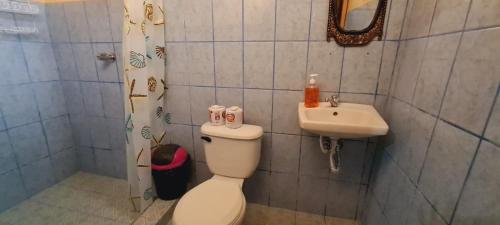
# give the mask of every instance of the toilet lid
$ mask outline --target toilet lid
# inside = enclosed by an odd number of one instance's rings
[[[244,196],[239,186],[235,183],[229,181],[210,179],[191,190],[181,198],[174,212],[173,220],[175,225],[228,225],[233,223],[240,215],[242,206],[244,203]]]

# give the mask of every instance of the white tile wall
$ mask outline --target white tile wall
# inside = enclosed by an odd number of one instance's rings
[[[274,58],[274,42],[244,42],[244,78],[245,82],[243,84],[245,88],[252,88],[273,89],[273,80]]]
[[[255,0],[253,1],[244,1],[244,7],[243,14],[245,15],[243,20],[244,36],[244,40],[251,41],[274,40],[275,36],[276,2],[278,0]]]
[[[228,106],[237,105],[244,108],[245,122],[262,126],[265,132],[261,161],[257,171],[244,188],[250,201],[273,206],[351,218],[355,218],[358,201],[362,193],[360,184],[365,183],[369,173],[370,155],[366,142],[346,144],[353,152],[346,155],[353,163],[346,163],[346,174],[330,176],[327,157],[318,150],[317,138],[302,132],[297,123],[297,104],[303,100],[307,74],[320,73],[319,83],[323,97],[340,92],[342,98],[348,101],[369,104],[374,104],[382,58],[382,50],[386,41],[376,41],[365,47],[344,49],[334,42],[326,43],[326,26],[329,0],[256,0],[246,1],[211,0],[187,1],[165,0],[168,24],[166,30],[168,55],[167,66],[168,94],[167,111],[171,113],[172,122],[179,126],[192,126],[192,133],[171,129],[176,133],[181,132],[194,140],[185,144],[194,148],[197,172],[195,181],[200,182],[209,177],[205,162],[199,128],[207,119],[207,107],[215,103]],[[384,80],[390,80],[398,46],[396,41],[388,44]],[[324,198],[327,191],[333,195],[349,192],[342,204],[353,201],[346,209]],[[319,185],[317,193],[311,193],[311,199],[321,199],[321,201],[306,200],[307,188],[312,186],[307,180]],[[353,188],[350,192],[344,188],[332,189],[330,183],[334,181]],[[170,140],[176,143],[187,140],[179,137]],[[291,187],[290,192],[282,193],[282,187]],[[263,191],[252,190],[259,186]],[[385,94],[390,89],[387,84]]]
[[[277,0],[276,21],[276,40],[308,40],[311,11],[311,0]]]
[[[274,86],[275,89],[298,90],[302,90],[306,84],[305,80],[306,76],[305,77],[307,58],[307,42],[277,42],[275,49],[275,63]]]
[[[242,27],[243,19],[243,1],[225,0],[213,0],[213,6],[214,40],[217,41],[241,41],[243,37],[243,31]]]
[[[237,87],[241,88],[243,85],[243,54],[242,56],[243,47],[242,42],[222,42],[214,44],[215,64],[215,71],[216,87]]]
[[[65,15],[69,15],[71,16],[66,16],[66,20],[69,32],[71,42],[89,42],[90,40],[89,26],[87,21],[85,9],[83,2],[71,2],[69,3],[64,3],[64,11]]]
[[[385,72],[380,74],[378,90],[385,90],[376,96],[377,107],[385,108],[383,115],[390,127],[390,132],[377,146],[378,150],[368,192],[368,207],[362,218],[362,224],[399,224],[403,223],[419,225],[430,224],[490,224],[499,214],[492,211],[500,208],[500,201],[488,190],[492,183],[498,183],[500,179],[492,174],[497,169],[490,161],[498,160],[497,116],[499,85],[500,80],[498,65],[490,60],[497,58],[498,22],[500,17],[498,13],[498,4],[491,1],[454,1],[442,0],[416,1],[410,0],[404,18],[403,37],[395,38],[397,45],[396,62],[392,79]],[[382,68],[387,60],[383,59]],[[396,1],[392,1],[393,8]]]
[[[498,26],[500,23],[500,16],[499,12],[500,6],[500,2],[493,0],[479,0],[475,1],[472,1],[472,3],[466,24],[466,28],[478,28],[492,26]]]

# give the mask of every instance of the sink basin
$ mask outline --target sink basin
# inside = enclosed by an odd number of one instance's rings
[[[319,107],[315,108],[306,108],[303,103],[299,103],[298,107],[299,123],[300,127],[308,132],[323,136],[333,137],[338,139],[343,138],[364,138],[378,136],[387,134],[389,127],[373,106],[369,105],[349,103],[341,103],[336,107],[331,107],[329,102],[320,102]]]

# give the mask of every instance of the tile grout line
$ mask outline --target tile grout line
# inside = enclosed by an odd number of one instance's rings
[[[401,39],[403,27],[405,24],[408,6],[408,0],[406,0],[404,10],[402,23],[401,23],[400,27],[399,37],[396,41],[396,52],[394,57],[394,61],[392,64],[392,69],[391,74],[389,80],[389,84],[387,92],[387,96],[391,96],[391,89],[393,80],[396,73],[396,67],[398,60],[399,51],[401,44]],[[371,184],[370,180],[372,175],[374,175],[376,153],[374,153],[371,167],[369,173],[369,178],[367,188],[367,192],[369,192]],[[373,102],[375,105],[377,100],[377,96],[382,95],[378,93],[379,82],[380,80],[381,67],[383,59],[383,51],[382,49],[381,64],[379,70],[379,76],[377,82],[377,87],[374,95],[375,95]],[[387,28],[389,25],[389,21],[391,20],[390,15],[392,11],[392,7],[393,1],[391,1],[391,6],[390,6],[387,24]],[[379,209],[385,218],[384,211],[384,207],[379,205]],[[393,40],[387,40],[387,31],[385,37],[383,46],[383,50],[385,47],[385,42]],[[386,110],[387,100],[386,98],[383,108],[384,113]],[[375,199],[378,205],[378,200]],[[339,89],[340,92],[340,86]]]
[[[86,2],[82,2],[84,17],[85,15],[86,27],[89,32],[88,31],[89,39],[89,43],[92,53],[95,53],[95,44],[94,39],[91,34],[90,31],[90,25],[88,19],[89,17],[87,11],[87,7],[88,7]],[[95,74],[97,79],[95,83],[98,83],[97,88],[98,88],[101,101],[101,105],[103,112],[103,116],[105,119],[104,110],[103,99],[101,90],[99,82],[100,82],[100,77],[98,72],[98,68],[95,59],[92,59],[93,63],[96,74]],[[93,137],[92,136],[91,128],[89,128],[88,132],[90,139],[91,143],[91,147],[90,147],[92,154],[92,158],[94,166],[94,168],[97,164],[96,152],[96,148]],[[83,103],[84,101],[85,111],[85,118],[89,117],[87,110],[87,108],[85,102],[85,98],[82,94]],[[78,68],[77,67],[78,74],[81,75],[78,70]],[[74,47],[73,49],[73,54],[74,52]],[[70,39],[71,41],[71,37],[70,35]],[[81,88],[83,87],[82,85]]]
[[[404,10],[402,22],[400,26],[399,35],[399,37],[397,41],[397,45],[395,57],[393,65],[393,68],[390,79],[388,91],[387,95],[390,97],[393,95],[392,91],[394,79],[397,79],[397,75],[399,74],[399,67],[397,67],[399,60],[400,51],[401,47],[401,41],[408,17],[410,12],[409,10],[410,6],[409,1],[411,0],[406,0]],[[381,213],[385,220],[387,220],[387,218],[385,210],[385,206],[380,203],[380,207],[379,208]],[[388,157],[395,162],[390,154],[384,150],[382,154],[385,152]],[[387,201],[389,196],[389,192],[388,192],[385,197],[384,201]],[[387,105],[385,102],[384,107],[384,112],[387,111],[386,105]],[[375,196],[375,200],[378,204],[378,200]],[[372,172],[374,169],[374,164],[372,167]],[[391,178],[390,182],[391,184],[393,180]],[[392,1],[391,3],[391,9],[392,7]],[[395,164],[397,166],[398,166],[396,162]],[[395,70],[398,69],[397,71]],[[386,102],[388,101],[387,99]]]
[[[298,162],[297,173],[297,177],[296,181],[297,187],[295,195],[295,210],[298,211],[299,203],[299,192],[301,177],[300,171],[301,171],[302,146],[303,140],[304,137],[302,135],[303,131],[301,130],[297,136],[300,138],[299,141],[299,146]],[[311,28],[312,20],[311,22],[312,16],[312,12],[313,0],[308,0],[310,1],[309,5],[310,5],[309,14],[309,18],[308,39],[307,46],[306,59],[306,63],[305,68],[306,74],[303,75],[303,81],[308,79],[307,78],[308,67],[309,59],[310,43],[309,41],[311,32]]]
[[[276,49],[277,37],[276,39],[277,33],[277,9],[278,1],[280,0],[273,0],[274,2],[274,18],[273,43],[273,63],[272,80],[271,99],[272,97],[271,106],[271,123],[270,127],[271,133],[274,129],[273,123],[272,121],[274,117],[274,113],[275,93],[275,83],[276,77],[275,79],[276,65]],[[272,199],[271,197],[272,187],[271,188],[272,183],[272,181],[270,184],[268,196],[268,200],[267,204],[270,208]],[[270,160],[269,167],[269,176],[271,180],[273,174],[272,169],[272,160]],[[271,146],[273,142],[272,133],[271,134]],[[273,152],[274,152],[271,147],[271,158],[272,158]]]
[[[378,91],[380,82],[381,72],[383,63],[385,46],[386,45],[388,32],[387,32],[391,19],[390,14],[391,16],[393,0],[391,0],[388,9],[386,7],[386,12],[387,22],[384,27],[385,29],[385,31],[383,36],[383,40],[381,55],[381,59],[379,67],[379,72],[378,74],[376,87],[375,92],[375,96],[373,100],[373,105],[375,105],[377,100]]]
[[[245,16],[244,11],[244,0],[241,0],[241,15],[242,13],[241,20],[241,25],[242,23],[241,30],[241,45],[242,51],[241,55],[242,59],[242,82],[241,86],[242,90],[242,103],[241,107],[244,111],[245,107],[245,40],[244,35],[245,37],[245,33],[244,28],[245,30],[244,21]]]
[[[483,138],[485,134],[492,115],[500,92],[500,85],[497,85],[497,91],[492,103],[483,129],[481,133],[481,137],[479,140],[473,156],[468,168],[467,173],[465,177],[462,185],[460,189],[459,195],[454,206],[454,208],[450,219],[450,223],[451,225],[454,221],[458,207],[461,201],[462,196],[463,196],[466,185],[471,175],[471,173],[473,169],[476,162],[477,157],[479,153],[481,145],[483,144],[484,140]]]
[[[441,112],[448,86],[456,59],[461,44],[464,31],[461,34],[459,43],[455,52],[455,56],[449,74],[445,89],[445,93],[442,98],[438,116],[434,118],[436,118],[436,121],[433,128],[431,138],[429,141],[427,148],[428,149],[432,141],[437,123],[440,119],[439,117]],[[427,158],[428,150],[427,150],[424,157],[425,159],[420,170],[419,176],[417,181],[417,185],[420,180],[424,166],[425,166],[425,162]],[[444,220],[442,221],[446,221],[435,208],[429,200],[423,195],[426,200],[431,206],[436,213]],[[409,105],[418,109],[420,108],[414,106],[410,103]],[[470,4],[469,6],[469,11],[470,9]],[[418,187],[416,189],[418,192]],[[457,203],[458,205],[458,201],[457,199]]]
[[[432,129],[430,138],[428,143],[426,149],[424,156],[424,160],[421,165],[421,166],[417,180],[417,184],[420,182],[422,175],[427,159],[427,158],[429,151],[430,146],[434,138],[434,135],[437,125],[438,122],[441,117],[442,108],[443,108],[446,97],[446,95],[448,91],[449,84],[453,75],[454,69],[456,62],[458,54],[462,45],[463,35],[464,37],[464,32],[461,32],[458,44],[454,54],[453,61],[450,67],[450,71],[449,71],[444,90],[443,95],[441,99],[438,111],[436,118],[437,118],[435,123]],[[466,21],[467,19],[470,11],[472,0],[469,4],[468,10],[466,16]],[[465,22],[462,28],[462,30],[465,26]]]
[[[66,102],[67,97],[65,93],[64,94],[64,90],[61,77],[62,75],[61,69],[59,65],[59,62],[56,61],[54,43],[53,41],[52,32],[50,32],[50,28],[47,28],[49,33],[51,50],[52,50],[54,56],[54,60],[56,64],[56,69],[58,74],[57,74],[59,79],[57,81],[61,89],[63,95],[64,101],[64,105],[66,113],[66,114],[56,117],[56,118],[60,117],[64,117],[67,118],[68,125],[70,126],[69,129],[71,132],[71,139],[72,137],[71,144],[73,146],[65,148],[55,153],[61,153],[59,152],[65,151],[70,148],[75,148],[76,151],[76,145],[73,136],[73,132],[74,133],[71,125],[70,114],[68,109],[67,100]],[[50,155],[52,155],[52,151],[51,153],[50,148],[48,137],[46,137],[47,145],[47,151],[48,149]],[[45,136],[46,134],[46,129],[42,122],[40,122],[42,126]],[[54,160],[51,156],[50,161],[52,167],[52,163],[54,163]],[[66,18],[66,13],[65,15],[64,9],[62,13],[62,14],[64,18]],[[54,181],[57,182],[58,178],[54,176]],[[66,34],[70,37],[69,30]],[[64,24],[67,26],[66,21],[65,19]],[[76,159],[78,163],[78,165],[80,160]],[[75,70],[76,68],[76,60],[75,62]]]
[[[415,85],[413,88],[412,95],[410,101],[412,104],[415,100],[416,92],[417,92],[417,88],[421,75],[422,69],[424,65],[425,60],[425,56],[427,52],[428,46],[429,48],[429,43],[431,39],[432,38],[428,37],[426,38],[422,38],[425,42],[425,46],[423,51],[422,54],[420,64],[417,69],[417,74],[416,78]],[[437,6],[437,4],[439,0],[435,0],[433,9],[431,17],[431,22],[426,32],[427,32],[427,37],[430,33],[432,27],[434,23],[434,18]]]
[[[214,12],[214,0],[212,0],[210,1],[211,7],[210,5],[211,15],[212,35],[212,42],[211,40],[212,46],[212,50],[213,56],[212,54],[213,60],[213,75],[214,87],[214,91],[215,103],[218,104],[217,87],[217,77],[216,62],[216,58],[215,39],[215,31]]]
[[[449,35],[453,34],[464,33],[474,32],[486,30],[496,29],[500,29],[500,25],[492,25],[490,26],[481,27],[466,29],[464,28],[460,30],[448,32],[441,33],[435,34],[430,34],[428,35],[411,38],[401,39],[405,41],[420,39],[424,38],[437,37]]]
[[[484,30],[495,29],[499,29],[500,25],[492,25],[490,26],[485,26],[455,31],[433,34],[411,38],[407,38],[398,40],[394,39],[386,39],[383,41],[395,42],[412,40],[417,39],[441,36],[458,33],[465,32],[471,32]],[[104,44],[108,43],[109,44],[120,44],[124,42],[120,41],[94,41],[96,42],[88,41],[53,41],[55,42],[38,41],[26,40],[25,43],[43,43],[50,44],[48,43],[61,44],[90,44],[95,43]],[[224,41],[206,41],[200,40],[202,41],[165,41],[165,43],[209,43],[213,42],[217,43],[222,42],[241,42],[239,41],[232,41],[228,40]],[[276,40],[276,42],[306,42],[309,40],[296,39],[298,40]],[[273,40],[246,40],[243,42],[273,42]],[[326,40],[318,39],[311,39],[310,42],[326,42]],[[13,40],[2,40],[2,42],[16,42]]]
[[[23,62],[28,74],[28,79],[29,79],[31,83],[33,83],[33,76],[32,72],[29,68],[28,60],[25,51],[25,44],[24,46],[22,40],[20,37],[19,42],[21,46],[23,55]],[[37,112],[38,119],[41,121],[42,119],[40,109],[38,105],[38,99],[36,98],[36,94],[34,90],[30,88],[29,92],[31,93],[31,98],[33,99]],[[25,181],[25,179],[21,169],[22,167],[19,168],[19,173],[24,189],[24,191],[25,197],[29,198],[32,195],[28,189],[28,187]],[[38,122],[42,131],[42,134],[44,139],[44,143],[47,149],[47,154],[50,158],[50,155],[47,138],[44,129],[43,124],[42,122]],[[9,141],[10,142],[12,141],[12,137],[10,135],[8,131]],[[11,143],[14,151],[15,149],[13,143]],[[17,163],[21,166],[21,163],[18,161]],[[32,123],[36,125],[37,122]],[[29,84],[32,88],[32,84]],[[18,160],[17,156],[15,160]],[[17,24],[17,19],[15,23]],[[7,126],[7,123],[4,124]],[[47,156],[43,157],[44,158]]]
[[[27,189],[26,184],[23,178],[21,170],[21,164],[20,164],[18,155],[14,152],[15,149],[12,141],[13,139],[8,131],[9,130],[5,130],[5,133],[9,142],[9,145],[11,149],[11,153],[16,165],[16,166],[15,170],[14,168],[8,171],[4,171],[1,175],[7,174],[11,171],[16,170],[18,171],[19,178],[21,182],[21,185],[23,189],[23,200],[29,198],[28,194],[27,193]],[[0,118],[3,123],[7,126],[6,120],[2,109],[0,107]]]
[[[273,0],[274,2],[274,33],[273,37],[274,39],[272,43],[273,43],[273,61],[272,82],[271,97],[272,98],[271,105],[271,121],[270,128],[271,132],[273,131],[274,127],[273,128],[273,123],[272,121],[274,117],[274,113],[275,93],[275,84],[276,76],[275,78],[276,66],[276,45],[277,25],[277,1],[279,0]]]

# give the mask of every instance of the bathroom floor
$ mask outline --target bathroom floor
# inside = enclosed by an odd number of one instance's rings
[[[127,181],[123,180],[81,172],[79,172],[74,175],[43,191],[14,207],[0,214],[0,225],[124,225],[129,224],[140,215],[129,209]]]
[[[269,207],[261,205],[255,204],[247,204],[247,208],[245,217],[243,225],[358,225],[356,221],[345,219],[331,217],[327,217],[318,215],[301,212],[278,208]]]
[[[14,207],[0,214],[0,225],[129,225],[140,215],[129,208],[127,188],[126,180],[111,178],[82,172],[78,173],[43,191]],[[243,225],[358,225],[355,221],[344,219],[323,216],[249,203],[247,209]]]

